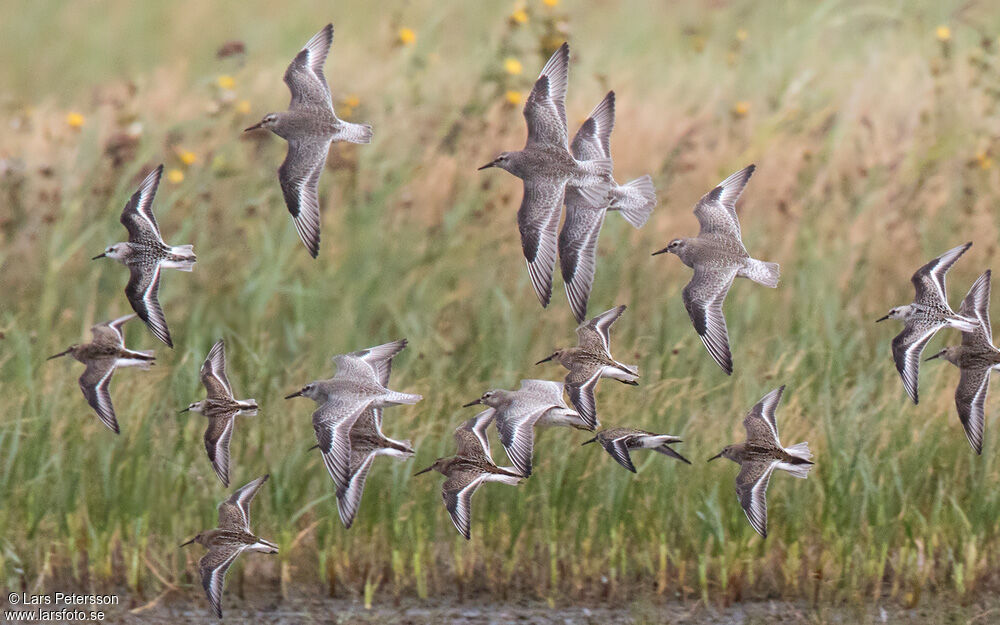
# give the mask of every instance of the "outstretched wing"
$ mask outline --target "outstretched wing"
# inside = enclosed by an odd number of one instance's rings
[[[287,209],[291,215],[297,232],[313,258],[318,256],[320,240],[320,213],[318,191],[318,182],[325,164],[331,140],[316,136],[303,136],[288,141],[288,149],[286,157],[278,171],[279,179]]]
[[[960,420],[962,424],[971,447],[978,454],[982,454],[985,416],[985,405],[987,397],[990,378],[990,368],[973,369],[969,368],[962,368],[960,376],[960,380],[955,395],[955,400]]]
[[[569,49],[568,43],[564,43],[547,62],[527,99],[523,112],[528,128],[527,146],[550,145],[568,149],[568,134],[565,107],[565,99],[568,82],[568,71]]]
[[[221,600],[227,571],[245,547],[227,542],[219,545],[213,545],[201,559],[199,565],[203,587],[212,607],[213,611],[218,618],[222,618]]]
[[[102,345],[111,346],[124,347],[123,325],[137,316],[134,314],[129,314],[113,320],[94,325],[91,329],[93,338],[93,342]]]
[[[303,108],[328,108],[332,113],[332,102],[329,88],[325,79],[323,68],[331,47],[333,38],[333,24],[328,24],[307,42],[294,59],[285,72],[284,79],[291,93],[290,109]]]
[[[744,462],[736,479],[736,492],[741,505],[751,525],[764,539],[767,535],[767,511],[766,492],[771,474],[779,461],[775,460],[770,462],[754,461],[748,461]]]
[[[604,98],[595,108],[583,123],[574,137],[571,146],[571,151],[575,159],[582,161],[610,157],[610,136],[614,128],[615,120],[615,91],[609,91]]]
[[[580,325],[576,330],[579,346],[589,351],[597,352],[602,351],[611,359],[610,344],[610,329],[626,309],[626,305],[620,305],[594,317],[585,324]]]
[[[387,387],[391,371],[392,359],[408,345],[408,341],[405,338],[388,343],[353,352],[349,355],[354,357],[359,358],[371,367],[377,380],[383,387]]]
[[[125,289],[125,293],[136,314],[142,319],[153,334],[159,339],[172,348],[172,342],[163,311],[158,299],[161,266],[159,263],[152,267],[136,265],[130,265],[130,279]]]
[[[930,340],[942,326],[941,324],[927,324],[908,321],[904,328],[892,341],[892,352],[896,367],[902,379],[905,390],[914,403],[918,404],[918,378],[921,354]]]
[[[992,346],[992,332],[989,311],[991,270],[986,270],[972,286],[963,300],[959,310],[960,315],[978,320],[978,327],[972,332],[962,332],[962,345],[968,345],[973,344],[987,346]]]
[[[229,484],[230,444],[235,425],[235,418],[231,415],[227,417],[218,417],[210,418],[204,434],[204,443],[208,457],[217,475],[224,486],[228,488]]]
[[[758,447],[772,447],[781,448],[775,414],[776,408],[781,399],[785,386],[783,385],[765,396],[756,404],[750,410],[745,417],[743,422],[747,435],[747,441]]]
[[[523,254],[526,260],[532,285],[537,296],[543,307],[547,306],[551,298],[552,280],[557,254],[557,237],[558,227],[565,188],[565,182],[559,184],[539,178],[524,179],[522,201],[517,216],[522,243]]]
[[[245,485],[236,491],[226,500],[219,505],[219,528],[244,531],[250,533],[250,504],[264,482],[269,479],[269,473]]]
[[[919,268],[913,275],[911,279],[916,292],[915,303],[934,306],[944,305],[949,308],[945,278],[947,272],[958,259],[972,245],[972,241],[953,248]]]
[[[101,421],[116,434],[120,432],[116,417],[109,393],[109,382],[116,368],[116,360],[112,358],[103,358],[98,360],[93,360],[88,363],[86,369],[79,379],[79,385],[90,406],[94,409]]]
[[[458,472],[451,475],[444,483],[442,489],[442,497],[456,529],[468,540],[470,539],[471,511],[471,497],[484,481],[485,475],[468,472]]]
[[[221,338],[214,344],[200,370],[200,378],[208,393],[208,397],[214,398],[227,397],[233,399],[233,393],[226,372],[226,362],[224,342]]]
[[[736,274],[736,268],[715,269],[703,266],[696,266],[692,279],[683,290],[682,297],[691,320],[704,345],[717,364],[728,374],[732,374],[733,366],[725,317],[722,309],[725,298]]]
[[[586,317],[587,306],[596,271],[598,240],[606,214],[606,209],[593,207],[578,201],[570,201],[570,195],[576,196],[576,190],[566,189],[566,217],[559,235],[558,244],[559,261],[567,297],[574,315],[578,322],[582,322]]]
[[[741,240],[741,229],[735,208],[735,204],[753,173],[756,166],[752,164],[747,167],[731,175],[699,200],[694,212],[701,226],[700,235],[715,234],[726,235]]]
[[[637,471],[631,459],[628,447],[628,441],[632,435],[628,434],[612,439],[599,440],[607,452],[622,466],[635,474]]]
[[[156,243],[164,244],[155,218],[152,211],[151,206],[156,193],[163,169],[162,163],[146,177],[124,207],[120,220],[129,233],[129,242]]]

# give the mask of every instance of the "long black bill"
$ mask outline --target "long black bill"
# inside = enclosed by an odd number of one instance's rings
[[[302,391],[300,390],[295,392],[284,397],[285,400],[289,399],[302,396]]]
[[[263,125],[263,121],[252,126],[245,129],[244,128],[244,132],[247,132],[255,130],[261,128]]]
[[[597,437],[595,435],[595,437],[584,442],[580,445],[583,446],[592,443],[596,442],[597,441]]]
[[[106,257],[106,253],[103,253],[91,258],[91,260],[95,260]]]
[[[721,451],[720,453],[713,457],[708,459],[707,462],[710,462],[723,456]]]
[[[476,405],[482,404],[482,400],[481,399],[477,399],[463,405],[462,407],[470,407]]]
[[[943,350],[933,355],[926,358],[924,362],[936,359],[944,355],[945,351],[946,350]]]
[[[434,465],[431,465],[431,466],[418,472],[413,475],[416,476],[432,471],[434,469]]]
[[[190,411],[190,407],[183,409],[177,413],[179,414],[183,414]]]
[[[477,171],[479,171],[490,168],[495,167],[495,162],[491,162],[489,163],[478,168],[477,167]]]
[[[654,256],[666,253],[668,252],[669,248],[664,248],[653,253],[650,255]]]
[[[51,360],[65,355],[71,352],[73,348],[70,348],[64,351],[53,355],[47,358],[47,360]]]
[[[875,321],[876,323],[889,319],[889,315],[887,315],[880,318]]]
[[[541,360],[536,362],[535,365],[544,364],[542,363],[548,362],[555,358],[555,354],[553,354]]]
[[[179,548],[182,548],[193,543],[197,540],[197,537],[179,545]]]

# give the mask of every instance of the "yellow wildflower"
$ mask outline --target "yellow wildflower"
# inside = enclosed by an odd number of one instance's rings
[[[80,129],[84,125],[85,121],[85,117],[81,113],[75,112],[69,112],[66,116],[66,122],[71,128],[76,129]]]
[[[398,39],[401,44],[406,45],[413,45],[415,42],[417,37],[415,31],[410,28],[406,27],[401,27],[398,31]]]
[[[342,98],[342,103],[347,107],[352,108],[357,108],[360,104],[360,98],[355,94],[348,94]]]
[[[733,106],[732,111],[733,115],[737,117],[745,117],[749,113],[750,107],[750,101],[739,101]]]
[[[515,24],[522,25],[528,22],[529,17],[526,11],[522,8],[518,8],[511,13],[510,17],[510,21]]]
[[[505,71],[509,74],[513,75],[517,75],[521,74],[523,68],[521,62],[514,58],[506,58],[503,64]]]
[[[542,3],[546,6],[551,8],[556,6],[559,4],[559,0],[542,0]]]
[[[990,156],[986,151],[981,150],[976,153],[976,161],[978,165],[981,169],[986,170],[991,169],[993,164],[992,158]]]
[[[243,115],[249,114],[251,110],[251,103],[247,100],[240,100],[235,106],[236,112]]]
[[[173,184],[177,184],[181,183],[184,179],[184,174],[182,170],[174,168],[167,171],[167,180]]]
[[[741,28],[736,31],[736,39],[741,42],[747,41],[748,36],[748,30]]]
[[[186,166],[190,166],[197,161],[197,155],[189,150],[178,149],[177,155],[182,164]]]
[[[508,90],[505,94],[505,99],[508,104],[515,106],[521,104],[522,95],[520,91],[512,90]]]
[[[941,42],[948,42],[951,38],[951,31],[949,27],[945,25],[941,25],[936,28],[936,35],[937,39]]]
[[[217,79],[217,85],[222,89],[227,90],[231,90],[235,88],[236,82],[232,76],[228,75],[220,75]]]

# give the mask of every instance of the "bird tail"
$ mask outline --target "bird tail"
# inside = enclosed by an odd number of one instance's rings
[[[780,268],[778,263],[762,261],[754,259],[749,259],[746,266],[740,273],[741,276],[768,287],[773,288],[777,288],[780,278]]]
[[[346,122],[342,122],[335,139],[358,144],[367,144],[371,143],[373,136],[373,130],[371,124],[359,124]]]
[[[404,404],[411,405],[416,403],[422,400],[422,396],[418,394],[410,394],[390,391],[385,399],[386,403],[396,405]]]
[[[948,320],[950,326],[955,328],[963,332],[972,332],[979,327],[979,321],[976,319],[960,315],[956,315]]]
[[[238,402],[243,416],[256,416],[258,412],[259,407],[257,401],[254,399],[249,399]]]
[[[620,211],[622,215],[634,228],[639,229],[647,222],[657,201],[654,185],[649,175],[645,175],[613,189],[610,209]]]
[[[193,245],[189,245],[174,246],[170,248],[171,256],[162,262],[162,266],[188,272],[192,271],[196,260],[196,256],[193,251]]]

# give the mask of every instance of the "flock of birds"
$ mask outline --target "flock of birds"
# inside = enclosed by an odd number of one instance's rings
[[[470,539],[472,496],[485,481],[515,485],[530,476],[536,427],[561,426],[594,432],[594,438],[624,469],[636,472],[630,452],[647,448],[689,464],[673,447],[680,438],[624,426],[601,430],[594,390],[601,377],[638,385],[639,370],[612,357],[610,329],[626,308],[623,304],[583,322],[596,270],[597,241],[607,211],[618,211],[637,229],[646,223],[657,200],[649,175],[620,186],[613,180],[609,138],[614,125],[615,93],[608,93],[569,143],[565,107],[570,47],[564,43],[546,63],[523,107],[529,136],[523,150],[503,153],[482,168],[499,167],[523,179],[524,194],[517,219],[531,283],[543,307],[550,303],[555,262],[559,259],[569,305],[578,322],[576,347],[559,348],[538,363],[559,362],[567,371],[563,382],[527,378],[517,390],[492,389],[466,405],[486,408],[454,430],[456,455],[439,459],[416,475],[435,470],[446,476],[441,494],[456,529]],[[334,357],[335,376],[307,384],[285,398],[306,397],[318,404],[312,418],[319,451],[336,488],[339,517],[348,529],[356,517],[369,471],[377,455],[406,458],[415,454],[411,441],[390,439],[381,429],[384,408],[420,402],[421,395],[389,389],[392,359],[408,345],[404,339]],[[116,433],[120,432],[108,387],[117,367],[149,368],[156,361],[153,352],[127,349],[121,327],[137,315],[157,338],[172,348],[172,340],[158,296],[161,268],[191,271],[197,259],[191,245],[166,245],[151,208],[162,173],[162,164],[147,176],[120,214],[129,241],[110,245],[100,256],[120,261],[131,271],[125,293],[135,313],[93,326],[91,343],[72,346],[51,358],[69,354],[87,367],[78,381],[83,394],[102,422]],[[956,314],[947,303],[944,274],[970,246],[969,242],[928,263],[914,274],[915,301],[882,317],[904,320],[905,328],[893,341],[893,354],[908,394],[916,403],[919,360],[925,345],[940,328],[953,327],[963,332],[962,344],[934,354],[960,367],[961,377],[956,396],[959,415],[973,449],[981,454],[984,410],[990,371],[1000,365],[1000,350],[993,346],[988,311],[991,272],[987,271],[975,283]],[[247,131],[265,127],[288,141],[288,153],[279,170],[281,189],[299,235],[312,257],[317,257],[320,241],[318,183],[332,141],[369,142],[372,126],[338,120],[322,69],[333,40],[333,25],[327,25],[300,50],[283,77],[293,96],[288,111],[269,114]],[[751,258],[743,243],[735,205],[755,169],[752,164],[725,179],[700,199],[694,210],[701,227],[698,236],[676,239],[654,254],[673,253],[694,272],[682,295],[691,320],[712,359],[729,375],[734,369],[722,303],[737,276],[774,288],[779,284],[779,265]],[[807,442],[784,448],[779,439],[775,413],[785,386],[767,393],[745,416],[746,441],[728,446],[711,459],[727,458],[740,465],[735,492],[749,522],[763,538],[767,535],[766,489],[775,469],[805,479],[813,464]],[[252,534],[249,507],[268,475],[240,487],[219,506],[219,527],[202,532],[184,545],[198,542],[208,550],[199,563],[203,585],[214,613],[220,617],[224,578],[229,567],[243,550],[277,553],[277,545]],[[221,484],[230,486],[230,444],[237,417],[255,415],[260,407],[254,399],[237,399],[226,373],[225,345],[221,338],[210,350],[199,373],[207,395],[181,411],[199,413],[207,419],[203,445]],[[492,423],[512,466],[498,466],[493,459],[487,430]],[[558,232],[564,204],[567,216]]]

